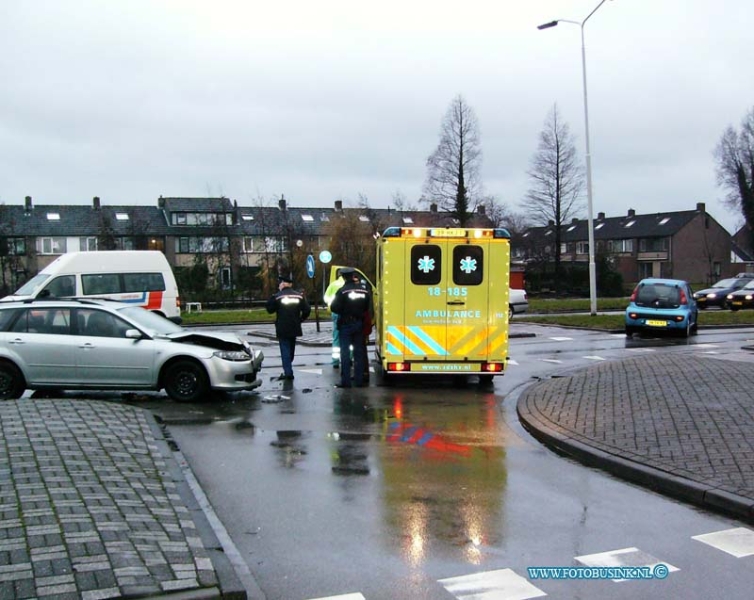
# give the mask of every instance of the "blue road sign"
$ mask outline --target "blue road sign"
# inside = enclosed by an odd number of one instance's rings
[[[309,278],[313,278],[315,274],[315,262],[314,258],[311,254],[307,256],[306,264],[306,268],[307,274]]]

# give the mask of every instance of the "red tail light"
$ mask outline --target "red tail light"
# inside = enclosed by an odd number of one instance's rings
[[[639,287],[640,286],[636,286],[631,295],[629,300],[630,302],[634,302],[636,298]]]
[[[689,304],[688,303],[687,297],[684,290],[680,288],[680,304],[683,305]]]

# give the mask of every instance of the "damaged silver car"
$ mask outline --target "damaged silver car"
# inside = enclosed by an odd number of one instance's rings
[[[254,389],[262,383],[258,376],[264,358],[261,351],[254,350],[248,342],[232,332],[192,330],[181,327],[161,316],[139,307],[108,300],[31,300],[0,304],[0,399],[19,398],[26,389],[164,390],[173,400],[188,402],[199,401],[209,396],[211,391],[237,391]]]

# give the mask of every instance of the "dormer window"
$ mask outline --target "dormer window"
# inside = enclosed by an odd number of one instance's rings
[[[312,215],[306,214],[302,214],[301,216],[303,221],[306,222],[312,222],[314,221],[314,217]]]
[[[251,215],[245,214],[241,217],[243,221],[253,221],[254,219],[253,215]]]
[[[404,216],[403,219],[403,223],[406,224],[413,224],[413,220],[412,218],[408,216]]]
[[[51,212],[46,215],[48,220],[55,221],[59,221],[60,219],[60,214]]]
[[[360,215],[358,219],[362,222],[369,222],[370,220],[368,216],[364,215]]]
[[[129,219],[129,214],[120,212],[115,214],[116,220],[121,221],[128,221]]]

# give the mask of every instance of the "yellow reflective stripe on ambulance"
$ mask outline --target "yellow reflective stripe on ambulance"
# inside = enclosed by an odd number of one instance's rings
[[[422,327],[410,326],[397,327],[390,325],[387,329],[387,345],[389,354],[397,355],[406,354],[425,355],[429,354],[438,355],[447,355],[447,351],[434,339],[424,331]]]
[[[411,354],[415,355],[466,356],[479,353],[493,355],[497,349],[505,344],[507,337],[505,328],[501,327],[482,328],[473,326],[466,327],[460,326],[447,327],[443,326],[424,327],[412,326],[388,326],[387,331],[386,349],[388,354],[393,355]],[[447,338],[447,349],[437,339]]]

